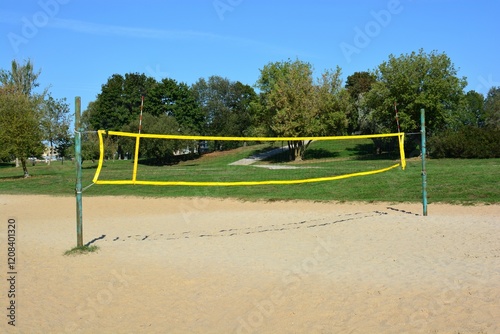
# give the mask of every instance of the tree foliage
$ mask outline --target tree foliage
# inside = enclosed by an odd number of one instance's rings
[[[33,63],[28,59],[23,65],[14,60],[11,63],[11,67],[10,71],[2,69],[0,71],[0,83],[4,86],[9,86],[12,91],[16,93],[20,93],[28,96],[32,96],[33,89],[39,86],[38,79],[41,71],[35,72]]]
[[[372,73],[364,71],[365,72],[357,72],[347,77],[345,87],[349,93],[351,97],[355,100],[359,98],[359,96],[370,91],[373,85],[376,81],[376,76]]]
[[[142,74],[132,73],[128,73],[124,76],[117,74],[112,75],[102,87],[101,91],[92,105],[92,109],[85,111],[90,114],[87,118],[90,124],[93,129],[104,129],[117,131],[134,119],[139,117],[141,101],[141,97],[153,88],[156,83],[154,79]]]
[[[476,91],[471,90],[465,94],[464,100],[463,111],[458,117],[458,123],[467,126],[482,127],[485,125],[484,104],[484,96]]]
[[[50,94],[47,99],[42,102],[41,115],[40,124],[43,136],[43,140],[49,142],[50,152],[51,155],[54,149],[63,157],[69,146],[70,137],[69,130],[70,125],[69,112],[69,105],[67,104],[65,99],[54,99]],[[50,165],[50,156],[48,161]]]
[[[141,158],[145,158],[153,164],[162,165],[171,163],[175,152],[181,149],[186,148],[188,144],[178,140],[155,139],[147,138],[141,138],[139,153]],[[155,116],[144,112],[142,121],[145,130],[140,133],[163,134],[177,134],[179,131],[179,125],[175,118],[164,113],[158,116]],[[118,144],[121,150],[131,159],[135,150],[135,138],[131,138],[121,137]],[[138,120],[134,120],[122,129],[125,131],[133,133],[138,126]]]
[[[394,131],[396,127],[394,107],[396,101],[402,131],[411,132],[417,132],[420,128],[420,111],[423,107],[426,111],[426,124],[430,133],[455,126],[458,120],[457,112],[461,107],[464,95],[463,90],[466,85],[466,79],[457,77],[457,71],[447,54],[434,52],[428,53],[420,50],[409,54],[404,54],[398,57],[390,55],[388,60],[383,62],[376,71],[377,80],[367,94],[365,103],[371,114],[371,128],[363,129],[363,132],[385,133]]]
[[[341,86],[341,72],[339,67],[334,71],[325,71],[315,83],[313,77],[313,70],[310,64],[298,60],[294,61],[289,60],[284,62],[276,62],[267,64],[261,71],[257,84],[261,91],[263,105],[258,120],[269,134],[274,136],[285,137],[315,136],[319,135],[338,134],[345,131],[347,124],[347,116],[350,112],[348,94]],[[290,141],[289,146],[290,157],[293,161],[302,159],[305,150],[310,142],[298,141]]]
[[[9,89],[12,87],[0,87],[0,140],[1,144],[0,149],[2,155],[14,157],[18,157],[21,161],[24,177],[30,177],[27,166],[27,161],[29,157],[40,155],[43,151],[42,138],[42,133],[39,126],[39,116],[32,100],[20,90],[14,89]]]
[[[183,134],[201,134],[204,130],[204,116],[196,101],[195,97],[189,86],[184,83],[178,83],[175,79],[165,78],[156,83],[146,97],[145,104],[145,110],[153,116],[160,116],[165,115],[174,117],[178,123]]]
[[[207,79],[201,78],[191,87],[196,100],[204,116],[205,122],[205,134],[217,136],[247,136],[252,124],[253,114],[252,103],[257,102],[257,96],[253,88],[240,82],[233,82],[226,78],[218,76],[212,76]],[[215,144],[216,149],[229,148],[239,144],[234,142],[227,142],[223,145]]]
[[[364,71],[365,72],[357,72],[347,77],[345,86],[351,98],[351,104],[352,112],[350,113],[348,131],[350,134],[358,131],[361,129],[365,129],[370,128],[368,119],[369,111],[364,103],[366,94],[371,90],[372,86],[376,81],[376,77],[373,73]]]
[[[342,87],[341,71],[339,67],[334,71],[324,71],[315,88],[316,105],[321,125],[316,135],[320,135],[324,136],[329,135],[344,135],[348,126],[348,120],[351,116],[353,112],[353,107],[350,100],[348,91]]]
[[[39,85],[37,81],[40,71],[35,73],[33,65],[30,60],[26,61],[23,65],[14,60],[12,62],[10,71],[0,70],[0,87],[1,91],[0,96],[1,101],[0,112],[0,141],[2,145],[1,151],[8,155],[12,155],[16,158],[20,159],[23,169],[24,177],[30,177],[27,167],[27,159],[32,156],[36,156],[43,152],[42,135],[39,124],[40,120],[40,106],[45,93],[41,94],[34,94],[33,89]]]
[[[203,132],[204,118],[189,87],[183,83],[179,83],[173,79],[166,78],[158,82],[153,78],[139,73],[128,73],[123,76],[118,74],[112,75],[102,87],[101,92],[85,111],[83,117],[88,126],[93,129],[120,130],[134,120],[138,119],[140,114],[142,98],[144,98],[143,111],[155,116],[167,115],[175,117],[184,133],[197,134]]]
[[[146,133],[169,133],[226,136],[269,136],[288,137],[338,135],[349,133],[382,133],[393,132],[397,129],[394,107],[396,103],[401,131],[420,132],[420,109],[425,109],[428,134],[440,145],[440,156],[461,140],[471,140],[476,153],[481,143],[468,138],[477,133],[477,138],[485,138],[487,133],[495,133],[500,127],[500,87],[492,87],[486,97],[474,91],[464,92],[467,80],[458,76],[454,65],[446,54],[435,51],[427,53],[422,50],[398,56],[391,55],[372,71],[356,72],[348,76],[343,87],[340,68],[324,71],[315,79],[312,64],[298,60],[270,62],[261,69],[255,87],[259,89],[259,94],[250,86],[215,75],[200,79],[191,86],[170,78],[156,79],[139,73],[113,74],[102,87],[95,101],[90,102],[82,117],[82,124],[87,131],[99,129],[137,131],[142,100],[144,113],[142,131]],[[0,118],[1,158],[20,158],[27,176],[26,159],[32,155],[40,155],[43,141],[56,147],[60,155],[65,156],[71,144],[69,129],[69,109],[65,99],[55,99],[45,90],[37,94],[38,80],[41,72],[34,69],[33,63],[29,60],[22,63],[12,62],[9,70],[0,70]],[[141,151],[144,158],[161,163],[172,161],[173,151],[186,149],[186,143],[169,143],[152,140],[142,144]],[[132,155],[133,149],[130,143],[106,137],[106,157]],[[88,135],[88,142],[83,142],[83,153],[86,160],[97,158],[98,150],[97,136]],[[289,141],[290,159],[301,159],[310,142]],[[216,142],[211,148],[220,150],[234,147],[242,143]],[[488,156],[483,151],[477,156]]]
[[[484,110],[485,126],[495,129],[500,129],[500,87],[492,87],[489,91],[487,95],[486,99],[484,103]]]

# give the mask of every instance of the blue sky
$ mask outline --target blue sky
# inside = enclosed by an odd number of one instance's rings
[[[124,0],[120,1],[92,0],[3,0],[0,4],[0,68],[9,69],[12,59],[22,61],[29,58],[42,73],[39,80],[42,87],[48,87],[55,98],[67,98],[73,112],[75,96],[82,96],[82,110],[93,100],[111,75],[138,72],[160,79],[168,77],[191,85],[201,78],[217,75],[254,86],[262,67],[270,62],[299,59],[311,63],[317,75],[324,70],[340,66],[344,79],[357,71],[373,70],[391,54],[397,56],[419,50],[445,52],[451,59],[461,77],[465,75],[469,84],[467,88],[486,94],[491,86],[500,86],[500,47],[496,39],[500,29],[500,1],[496,0],[372,0],[347,1],[221,0]]]

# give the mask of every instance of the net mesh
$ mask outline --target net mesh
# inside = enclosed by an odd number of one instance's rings
[[[330,181],[380,173],[399,167],[404,170],[406,166],[404,150],[404,133],[346,136],[304,137],[231,137],[209,136],[187,136],[183,135],[134,133],[98,130],[100,154],[99,161],[93,180],[94,184],[123,185],[191,186],[240,186],[297,184]],[[260,157],[270,156],[269,151],[274,150],[276,155],[286,154],[286,143],[300,141],[318,143],[334,143],[340,141],[360,141],[368,139],[397,140],[396,146],[399,150],[399,162],[388,165],[387,160],[378,160],[363,164],[358,160],[351,160],[343,163],[341,169],[336,162],[329,163],[286,166],[275,164],[259,164]],[[242,143],[261,143],[251,146],[253,150],[242,150],[241,160],[226,163],[224,167],[204,163],[202,168],[193,163],[177,164],[168,162],[177,162],[194,152],[198,153],[210,146],[217,149],[241,146]],[[124,169],[104,168],[105,156],[105,135],[118,137],[128,149],[126,156],[131,162]],[[170,151],[170,156],[166,156],[161,166],[149,164],[143,156],[140,160],[140,150],[147,150],[158,156]],[[327,151],[323,148],[317,148],[314,152],[320,155]],[[243,168],[243,167],[264,167],[255,174],[255,169]],[[370,170],[358,170],[369,166]],[[274,149],[270,145],[274,143]],[[248,158],[248,164],[244,162]]]

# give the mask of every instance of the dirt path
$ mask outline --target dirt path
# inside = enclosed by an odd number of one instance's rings
[[[267,158],[281,153],[284,151],[288,151],[288,146],[283,146],[283,147],[272,149],[268,151],[254,155],[251,156],[247,158],[241,159],[232,163],[228,164],[231,165],[250,165],[256,162],[261,161]]]

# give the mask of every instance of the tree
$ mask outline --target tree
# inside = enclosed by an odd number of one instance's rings
[[[72,151],[70,149],[73,145],[73,140],[69,132],[61,132],[56,138],[56,144],[57,142],[56,150],[59,155],[61,158],[61,164],[65,163],[64,162],[64,158],[68,157],[70,152]]]
[[[99,129],[118,130],[133,121],[139,119],[141,104],[141,98],[144,98],[143,111],[155,116],[166,115],[174,117],[179,123],[182,133],[189,134],[199,134],[203,131],[204,123],[204,117],[189,86],[184,83],[178,83],[174,79],[165,78],[158,82],[154,79],[143,74],[128,73],[123,76],[118,74],[112,75],[102,87],[101,92],[97,97],[96,101],[90,103],[82,115],[88,128],[95,130]]]
[[[94,125],[94,119],[100,116],[97,116],[98,112],[99,113],[96,107],[96,105],[95,101],[90,101],[86,109],[82,112],[81,119],[81,127],[87,131],[91,131],[95,130]]]
[[[218,76],[212,76],[207,79],[201,78],[191,87],[197,102],[201,109],[204,115],[206,124],[204,134],[215,136],[235,136],[235,119],[231,112],[231,108],[229,104],[230,89],[231,83],[228,79]],[[214,150],[221,150],[229,147],[231,143],[227,142],[223,144],[215,141],[214,146]]]
[[[143,74],[133,73],[128,73],[123,76],[118,74],[114,74],[108,79],[107,83],[102,86],[101,91],[93,105],[88,117],[90,125],[94,129],[118,130],[134,119],[139,117],[141,101],[141,97],[151,91],[156,82],[154,79]]]
[[[47,99],[43,102],[41,119],[40,123],[43,135],[43,139],[49,143],[50,154],[55,151],[55,147],[62,145],[63,151],[67,148],[68,142],[70,122],[69,117],[69,106],[64,99],[55,100],[50,94]],[[48,162],[50,165],[51,158],[49,156]]]
[[[376,76],[372,73],[364,71],[366,72],[357,72],[347,77],[345,87],[350,95],[353,111],[349,120],[349,133],[357,132],[365,128],[369,127],[367,118],[369,113],[364,103],[365,95],[371,90],[372,86],[376,81]]]
[[[87,132],[82,135],[81,150],[82,159],[82,163],[86,160],[90,160],[93,162],[98,159],[100,154],[99,141],[98,136],[91,132]]]
[[[29,177],[26,161],[33,154],[40,155],[39,149],[42,147],[41,142],[41,133],[39,127],[39,122],[40,118],[39,109],[44,97],[46,90],[41,94],[37,94],[33,93],[33,89],[39,85],[37,81],[40,71],[34,73],[34,67],[30,60],[26,61],[23,65],[14,60],[12,62],[10,71],[0,70],[0,82],[2,91],[3,107],[1,118],[3,123],[0,130],[3,139],[2,144],[4,150],[15,156],[17,162],[20,158],[23,169],[24,176]]]
[[[258,102],[258,97],[254,90],[251,86],[243,84],[238,81],[236,82],[232,82],[230,86],[229,106],[231,111],[234,116],[236,124],[234,128],[236,136],[248,136],[252,123],[254,115],[254,111],[252,104]]]
[[[260,88],[263,107],[258,120],[267,130],[268,134],[280,137],[289,137],[312,136],[337,133],[343,133],[347,124],[347,116],[348,94],[341,88],[340,70],[337,66],[336,71],[325,71],[317,83],[313,83],[312,66],[308,63],[297,60],[293,62],[289,60],[284,62],[276,62],[265,65],[257,82],[257,87]],[[291,160],[301,160],[306,148],[311,143],[298,140],[288,142]]]
[[[0,141],[2,144],[0,149],[3,153],[14,157],[18,157],[21,161],[24,177],[30,177],[27,166],[27,161],[29,157],[40,155],[43,151],[43,146],[41,143],[42,136],[39,125],[39,118],[32,100],[20,90],[15,89],[10,86],[6,87],[0,87]]]
[[[500,87],[492,87],[489,91],[487,95],[486,99],[484,103],[484,108],[485,126],[494,129],[500,130]]]
[[[320,122],[320,127],[316,135],[343,135],[348,126],[348,119],[353,113],[353,106],[350,100],[350,96],[348,90],[342,88],[341,70],[338,66],[335,71],[325,71],[318,81],[316,89],[317,90],[317,94],[316,98]]]
[[[0,71],[0,83],[5,86],[9,86],[15,92],[23,94],[27,96],[31,96],[34,88],[39,86],[37,81],[41,71],[34,72],[34,67],[29,58],[25,63],[21,65],[15,60],[12,61],[11,66],[11,70],[7,71],[2,69]]]
[[[347,77],[345,87],[349,93],[352,98],[356,100],[361,95],[370,91],[372,86],[376,81],[376,76],[372,73],[364,71],[365,72],[357,72]]]
[[[466,126],[483,127],[485,122],[484,107],[484,96],[476,91],[471,90],[465,95],[464,100],[464,110],[460,120],[460,123]]]
[[[420,128],[420,111],[423,107],[426,111],[426,125],[430,134],[457,124],[457,110],[460,110],[464,95],[463,91],[466,84],[466,79],[457,77],[457,71],[447,54],[434,52],[426,53],[421,49],[418,53],[404,54],[398,57],[390,55],[388,61],[383,62],[376,71],[377,82],[372,85],[372,89],[367,93],[365,105],[370,111],[373,127],[368,131],[380,133],[393,132],[396,128],[394,109],[394,103],[397,102],[401,130],[407,132],[418,132]]]
[[[252,114],[251,103],[257,99],[255,92],[251,86],[244,85],[240,82],[234,82],[219,76],[212,76],[207,79],[200,78],[191,88],[198,104],[203,112],[206,124],[205,129],[206,134],[217,136],[245,136],[251,124]],[[223,144],[215,143],[216,149],[222,149],[234,147],[239,144],[234,142],[226,142]]]
[[[261,75],[258,81],[258,86],[264,95],[264,114],[263,121],[265,121],[268,128],[274,136],[283,137],[289,137],[310,136],[316,134],[320,126],[320,123],[315,105],[312,71],[311,65],[298,60],[293,62],[289,60],[285,62],[277,62],[266,65],[261,71]],[[291,160],[301,159],[302,155],[307,145],[304,141],[289,141],[288,143]]]
[[[165,78],[152,88],[145,101],[145,109],[152,115],[157,116],[164,115],[173,116],[179,124],[182,133],[187,134],[202,134],[205,121],[203,113],[201,109],[198,105],[194,93],[186,83],[178,83],[175,79]]]
[[[188,146],[188,144],[178,140],[143,138],[140,140],[140,147],[139,154],[141,158],[145,158],[154,164],[161,165],[171,163],[175,151]],[[142,121],[145,129],[142,133],[161,134],[178,134],[179,125],[174,117],[163,114],[159,116],[154,116],[148,113],[144,113]],[[133,138],[121,137],[119,143],[121,149],[130,154],[135,151],[135,139]],[[138,120],[134,120],[124,127],[122,131],[131,132],[138,127]]]

